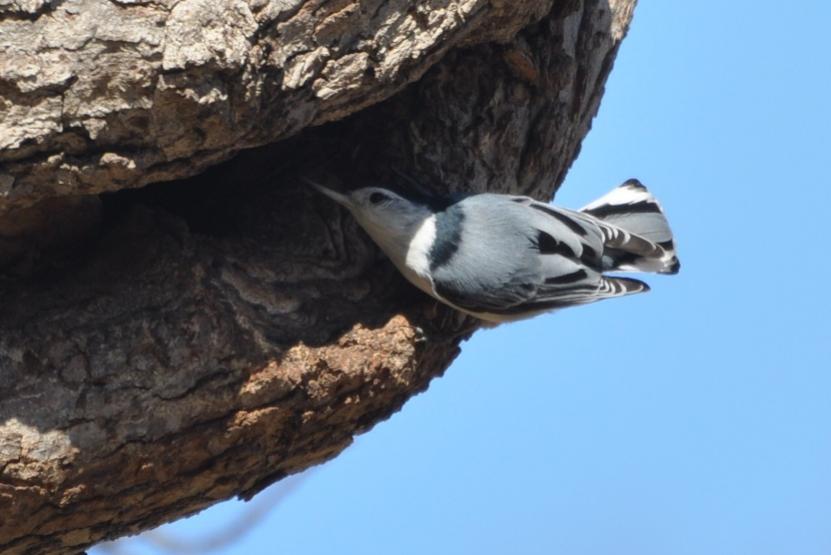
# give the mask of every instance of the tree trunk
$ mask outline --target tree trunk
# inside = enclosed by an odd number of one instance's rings
[[[635,0],[413,1],[211,0],[0,0],[0,511],[1,553],[76,553],[98,541],[144,530],[236,495],[248,497],[276,480],[335,456],[358,434],[391,414],[447,367],[476,323],[434,302],[405,283],[344,210],[309,190],[297,177],[320,169],[349,185],[398,182],[405,173],[437,193],[460,190],[514,192],[549,198],[573,160],[595,114],[618,45],[630,20]]]

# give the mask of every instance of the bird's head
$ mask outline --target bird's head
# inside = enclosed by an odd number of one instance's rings
[[[431,216],[433,212],[428,205],[407,198],[386,188],[378,187],[366,187],[342,193],[315,183],[310,183],[319,191],[348,209],[358,222],[384,251],[393,258],[398,254],[406,252],[413,237],[425,220]]]

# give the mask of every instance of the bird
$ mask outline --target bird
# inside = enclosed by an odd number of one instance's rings
[[[491,193],[464,194],[438,197],[374,186],[363,187],[343,193],[306,178],[315,189],[346,208],[409,282],[444,304],[476,318],[491,326],[531,317],[557,309],[649,291],[649,285],[634,278],[606,275],[610,272],[648,272],[676,275],[680,267],[671,230],[660,204],[641,182],[632,178],[578,211],[553,206],[526,196]]]

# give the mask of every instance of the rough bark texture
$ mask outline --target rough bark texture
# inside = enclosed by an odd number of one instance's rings
[[[508,41],[524,25],[548,12],[552,1],[524,0],[491,3],[484,0],[437,0],[418,2],[403,0],[249,0],[167,0],[139,2],[131,0],[0,0],[0,153],[5,166],[0,176],[0,206],[28,204],[47,196],[94,193],[192,175],[241,149],[287,137],[306,127],[341,118],[391,95],[423,72],[447,50],[464,42]]]
[[[4,553],[74,553],[95,542],[152,527],[234,495],[250,496],[279,478],[335,456],[358,434],[392,413],[448,366],[474,325],[410,288],[345,213],[298,182],[297,176],[321,167],[347,184],[397,181],[396,168],[439,192],[462,189],[521,192],[543,198],[551,194],[575,156],[598,105],[605,80],[632,13],[634,0],[490,1],[267,1],[0,0],[0,471],[0,550]]]

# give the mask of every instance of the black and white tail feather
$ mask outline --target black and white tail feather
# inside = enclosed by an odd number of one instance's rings
[[[659,203],[649,191],[637,179],[630,179],[620,186],[581,209],[580,212],[592,216],[602,224],[604,232],[605,246],[603,261],[604,271],[654,272],[664,274],[676,274],[680,269],[680,263],[676,255],[673,236],[667,220]]]

